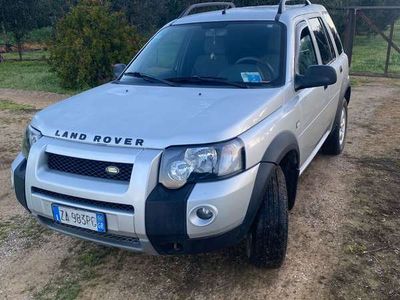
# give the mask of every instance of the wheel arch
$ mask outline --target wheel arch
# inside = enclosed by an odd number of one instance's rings
[[[295,150],[291,150],[282,159],[279,164],[285,176],[286,183],[288,196],[288,206],[289,210],[293,209],[296,201],[297,191],[298,182],[300,174],[299,167],[299,160],[298,155]]]
[[[351,97],[352,91],[352,90],[351,86],[348,86],[345,92],[344,97],[349,105]]]
[[[297,192],[298,181],[300,173],[300,152],[298,143],[297,139],[294,134],[288,131],[285,131],[278,135],[272,142],[267,149],[263,157],[263,162],[272,163],[281,167],[283,172],[285,176],[287,188],[288,195],[289,209],[293,208],[295,203]]]
[[[340,100],[346,99],[347,103],[349,104],[351,97],[352,93],[352,89],[351,84],[349,80],[347,80],[342,83],[340,91]]]
[[[270,144],[266,150],[262,159],[263,162],[268,162],[273,163],[278,165],[289,152],[294,151],[299,159],[300,152],[298,143],[297,139],[294,134],[288,131],[284,131],[276,136]]]
[[[300,155],[298,142],[294,134],[286,130],[275,137],[266,150],[260,163],[260,166],[256,178],[247,212],[241,230],[241,235],[246,235],[251,227],[261,206],[266,187],[271,175],[277,166],[281,167],[285,175],[285,180],[289,182],[288,191],[289,208],[291,209],[295,202],[299,172],[299,155]],[[290,167],[294,167],[290,172]]]

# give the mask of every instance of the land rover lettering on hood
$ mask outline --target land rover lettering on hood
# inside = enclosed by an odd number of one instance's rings
[[[91,140],[91,142],[95,143],[106,144],[121,145],[132,146],[143,146],[144,140],[140,139],[135,140],[132,138],[115,137],[107,136],[94,135],[94,136]],[[67,139],[79,141],[85,141],[88,139],[88,135],[84,133],[70,132],[68,131],[56,130],[54,136],[58,138],[62,138]]]

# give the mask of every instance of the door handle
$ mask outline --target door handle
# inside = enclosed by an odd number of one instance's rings
[[[340,66],[340,73],[343,73],[343,68],[344,67]]]

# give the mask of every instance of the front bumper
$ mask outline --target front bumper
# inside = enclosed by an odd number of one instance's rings
[[[247,232],[248,226],[247,221],[257,175],[259,171],[259,165],[227,180],[189,185],[177,191],[168,190],[158,184],[158,171],[161,154],[159,150],[115,148],[69,142],[44,137],[32,146],[28,162],[20,154],[12,165],[12,176],[18,201],[44,225],[59,232],[101,244],[149,254],[169,254],[206,252],[235,244],[241,240]],[[130,163],[134,165],[130,182],[124,183],[72,174],[51,170],[47,167],[47,153],[112,162]],[[100,212],[106,214],[108,232],[104,234],[64,225],[54,222],[51,207],[52,203]],[[195,226],[188,217],[191,211],[200,205],[212,205],[218,212],[213,222],[206,226]]]
[[[12,169],[11,178],[12,187],[14,188],[17,200],[25,209],[29,211],[26,200],[25,189],[25,180],[26,168],[27,162],[24,156],[20,153],[17,157],[12,164],[11,169]]]

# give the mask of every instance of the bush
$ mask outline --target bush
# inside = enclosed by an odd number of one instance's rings
[[[57,73],[61,80],[62,85],[66,88],[72,88],[76,89],[95,86],[110,80],[112,77],[112,65],[116,63],[123,62],[127,63],[137,51],[140,45],[140,40],[135,28],[131,27],[120,13],[111,13],[109,7],[100,3],[100,1],[87,0],[82,2],[72,9],[70,13],[60,20],[56,26],[54,40],[50,48],[50,63],[53,70]]]
[[[48,26],[50,27],[44,27],[32,30],[32,31],[28,33],[25,39],[25,41],[31,43],[35,43],[43,45],[45,45],[51,40],[52,34],[52,27]]]

